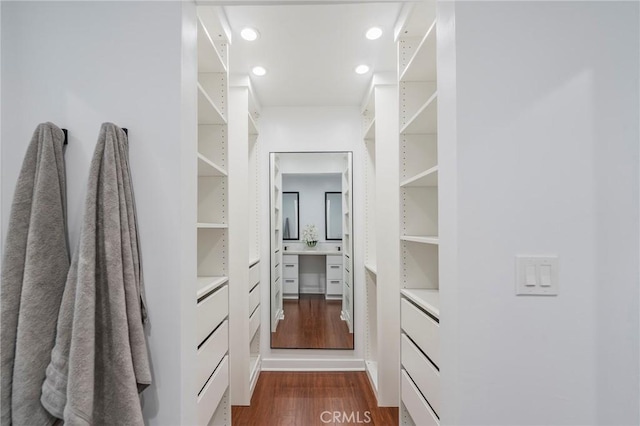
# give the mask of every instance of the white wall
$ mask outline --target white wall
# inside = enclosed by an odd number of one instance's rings
[[[316,175],[284,174],[282,178],[282,188],[283,192],[299,192],[299,210],[300,238],[305,227],[309,224],[315,224],[319,234],[319,241],[326,241],[325,216],[325,192],[342,192],[342,178],[340,174]]]
[[[79,234],[89,166],[101,123],[109,120],[129,129],[131,166],[139,220],[144,275],[150,322],[148,332],[154,384],[142,394],[145,417],[150,424],[182,424],[181,383],[181,301],[187,288],[182,286],[185,269],[181,268],[182,243],[191,238],[191,247],[195,247],[195,228],[190,233],[181,226],[186,210],[180,198],[191,192],[181,180],[181,162],[185,147],[180,144],[181,138],[188,137],[194,145],[189,166],[195,168],[195,134],[189,135],[189,126],[181,126],[181,113],[190,105],[195,105],[195,96],[183,106],[181,92],[183,41],[182,15],[183,5],[177,2],[2,2],[2,128],[1,133],[2,165],[2,230],[6,230],[9,211],[15,184],[26,147],[37,124],[48,120],[69,129],[70,141],[66,151],[70,245],[75,250]],[[184,114],[195,118],[195,111],[191,109]],[[188,40],[184,51],[190,50]]]
[[[449,424],[523,425],[528,424],[639,424],[639,233],[638,220],[639,60],[639,15],[637,2],[456,2],[440,10],[455,14],[455,23],[444,15],[438,37],[445,45],[455,40],[455,52],[442,52],[439,61],[439,87],[444,96],[440,118],[449,118],[441,130],[440,192],[457,189],[456,197],[445,197],[441,204],[441,273],[443,349],[444,421]],[[556,297],[515,297],[515,256],[519,254],[552,254],[560,256],[560,294]],[[451,90],[451,75],[457,76],[456,86]]]
[[[261,352],[264,358],[263,369],[363,369],[363,291],[364,229],[362,215],[357,209],[364,204],[364,190],[361,166],[362,162],[361,123],[359,107],[264,107],[259,121],[260,134],[257,142],[261,145],[260,156],[261,190],[262,196],[261,203],[262,245],[261,280],[264,284],[269,282],[269,179],[269,152],[353,151],[354,225],[355,315],[354,351],[330,350],[311,350],[271,349],[269,330],[264,324],[269,324],[269,315],[266,311],[262,313],[261,342]],[[269,306],[269,286],[263,286],[262,306]]]

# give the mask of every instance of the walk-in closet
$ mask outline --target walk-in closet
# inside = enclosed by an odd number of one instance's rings
[[[212,426],[357,424],[404,425],[640,424],[640,149],[640,4],[635,1],[240,1],[77,2],[55,1],[0,1],[0,207],[2,271],[2,419],[9,424],[26,423],[30,415],[96,424],[125,415],[135,424]],[[56,371],[71,371],[67,364],[83,373],[82,380],[51,384]],[[47,326],[29,331],[46,312]],[[121,411],[109,413],[112,393]]]

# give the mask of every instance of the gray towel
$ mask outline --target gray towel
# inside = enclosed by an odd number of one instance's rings
[[[63,149],[64,135],[61,129],[49,122],[37,126],[27,151],[17,183],[12,206],[2,268],[1,301],[1,424],[32,425],[50,424],[55,420],[40,404],[41,388],[55,339],[57,317],[69,266],[69,256],[66,228],[66,191]]]
[[[73,258],[60,310],[56,341],[42,389],[41,402],[51,414],[64,420],[66,425],[143,425],[143,420],[138,392],[151,383],[151,375],[143,326],[144,310],[136,217],[128,159],[128,142],[124,131],[111,123],[104,123],[101,129],[91,165],[79,247]]]

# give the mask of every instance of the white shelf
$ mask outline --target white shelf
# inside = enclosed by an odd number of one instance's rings
[[[198,223],[197,224],[197,228],[200,229],[226,229],[228,228],[228,224],[214,223],[210,223],[200,222]]]
[[[197,297],[198,299],[203,296],[215,289],[228,282],[228,277],[224,276],[198,276],[197,279]]]
[[[436,81],[436,28],[436,21],[434,20],[426,34],[421,40],[413,55],[407,64],[399,79],[401,81]]]
[[[250,268],[257,264],[259,261],[260,263],[260,257],[256,257],[251,259],[250,258],[249,265]]]
[[[399,185],[402,187],[434,187],[438,186],[438,166],[435,166],[414,176],[404,181]]]
[[[364,138],[366,140],[371,140],[375,139],[375,118],[371,120],[371,121],[365,130],[365,133]]]
[[[223,168],[219,166],[207,158],[202,154],[198,153],[198,176],[227,176],[227,171]]]
[[[198,83],[198,124],[226,124],[227,122],[222,113],[206,92],[200,83]]]
[[[258,135],[258,129],[257,124],[253,117],[249,112],[248,115],[249,135]]]
[[[221,54],[212,40],[208,32],[204,26],[199,16],[197,20],[198,56],[198,72],[216,72],[227,73],[226,65]]]
[[[402,236],[399,238],[403,241],[419,243],[425,244],[438,245],[438,237],[436,236]]]
[[[260,358],[260,356],[256,354],[252,354],[250,357],[249,368],[249,372],[250,382],[252,382],[257,372],[258,363]]]
[[[370,272],[375,275],[377,275],[377,266],[374,264],[369,263],[365,263],[365,268]]]
[[[406,123],[402,128],[400,132],[402,134],[437,134],[437,90],[418,110]]]
[[[432,315],[439,319],[440,308],[439,307],[439,290],[435,289],[402,289],[401,294]]]
[[[366,369],[367,373],[376,393],[377,393],[378,389],[378,366],[377,362],[373,361],[365,361]]]

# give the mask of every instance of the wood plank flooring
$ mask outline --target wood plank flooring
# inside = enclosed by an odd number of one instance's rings
[[[398,426],[398,407],[377,407],[377,403],[365,372],[262,372],[259,378],[249,407],[241,406],[232,406],[232,425],[237,426],[286,426],[367,425]]]
[[[353,334],[349,332],[346,322],[340,319],[342,300],[326,300],[324,295],[300,295],[300,300],[283,300],[284,320],[280,321],[276,331],[271,337],[271,348],[326,349],[353,349]]]

